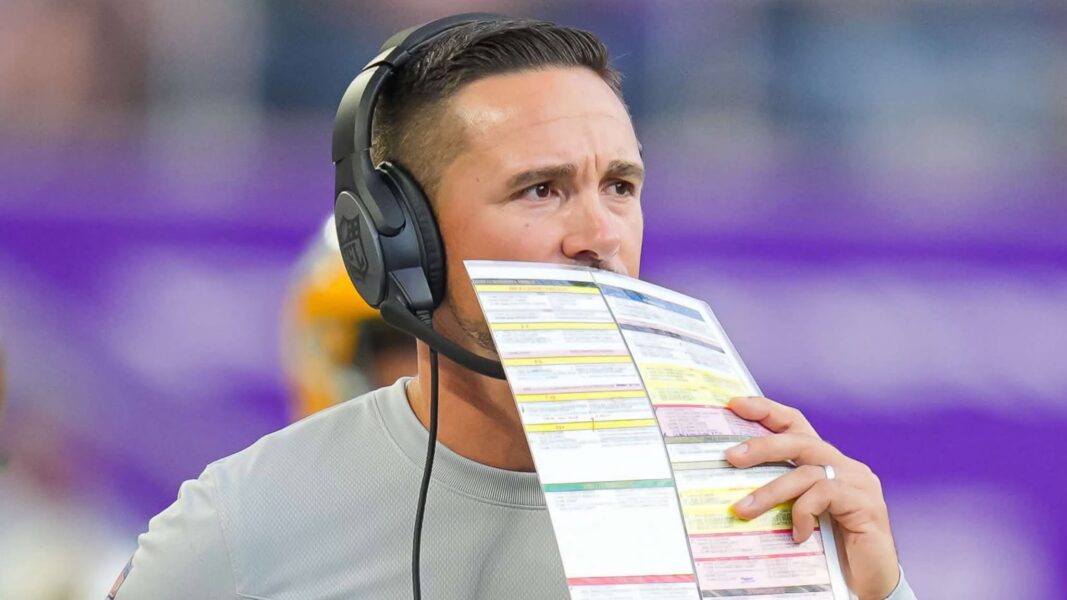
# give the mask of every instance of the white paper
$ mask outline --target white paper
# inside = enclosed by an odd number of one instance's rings
[[[750,437],[769,434],[761,425],[743,420],[724,407],[730,397],[760,395],[759,389],[706,303],[644,281],[581,267],[514,262],[469,261],[465,262],[515,397],[550,513],[573,600],[668,600],[731,596],[763,600],[844,600],[848,598],[828,519],[822,518],[819,532],[801,545],[792,542],[789,506],[779,507],[752,521],[738,520],[728,510],[729,505],[793,467],[764,466],[741,470],[726,464],[723,451]]]

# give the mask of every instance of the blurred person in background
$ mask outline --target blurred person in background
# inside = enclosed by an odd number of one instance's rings
[[[92,507],[81,504],[74,493],[78,482],[92,474],[79,472],[70,457],[77,454],[76,444],[63,437],[62,428],[46,410],[32,409],[21,414],[18,428],[5,427],[3,420],[5,389],[4,349],[0,344],[0,558],[0,599],[67,600],[99,599],[100,592],[114,576],[114,568],[129,551],[129,544]]]
[[[128,0],[82,0],[75,2],[48,0],[6,0],[0,4],[0,93],[0,132],[39,144],[42,138],[113,133],[125,126],[130,113],[142,112],[147,94],[147,64],[148,58],[145,22],[151,8],[145,3]]]
[[[3,433],[3,425],[5,390],[4,367],[4,353],[3,349],[2,338],[0,338],[0,433]],[[0,453],[0,468],[2,468],[3,462],[3,455]]]
[[[638,276],[644,219],[639,200],[644,171],[639,145],[604,44],[588,32],[530,20],[497,20],[455,27],[419,49],[391,83],[376,116],[375,159],[403,163],[431,196],[447,256],[447,299],[432,316],[437,330],[482,356],[495,352],[463,268],[463,258],[546,261],[585,265]],[[421,475],[418,461],[426,448],[429,405],[429,349],[420,341],[418,373],[262,439],[245,451],[210,464],[199,480],[183,484],[177,502],[153,519],[112,595],[121,600],[176,597],[396,598],[410,595],[411,506]],[[552,530],[517,411],[506,382],[479,376],[445,359],[441,364],[442,427],[423,557],[427,598],[565,598],[568,592]],[[800,412],[761,397],[732,400],[730,408],[741,417],[762,423],[778,434],[750,440],[727,453],[729,461],[741,467],[796,459],[801,466],[735,504],[734,513],[748,519],[795,498],[795,540],[811,536],[814,516],[827,511],[838,523],[849,585],[864,600],[915,598],[902,580],[881,487],[869,468],[821,440]]]
[[[284,369],[290,392],[290,419],[295,421],[323,409],[392,383],[403,377],[417,373],[415,342],[408,335],[386,324],[377,311],[366,304],[352,286],[340,257],[332,215],[299,261],[287,299],[283,319],[282,353]]]

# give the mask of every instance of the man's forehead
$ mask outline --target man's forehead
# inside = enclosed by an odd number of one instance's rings
[[[576,67],[536,70],[492,76],[469,84],[459,91],[450,103],[451,112],[464,130],[465,141],[472,146],[499,143],[504,135],[520,133],[531,128],[556,125],[567,127],[583,120],[604,120],[604,127],[619,128],[632,136],[632,126],[625,107],[608,85],[589,69]]]

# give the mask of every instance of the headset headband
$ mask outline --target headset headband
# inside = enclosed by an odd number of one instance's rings
[[[399,165],[388,162],[376,165],[371,155],[374,110],[389,78],[406,64],[419,49],[453,28],[474,23],[498,21],[505,17],[487,13],[468,13],[445,18],[401,31],[388,39],[374,58],[357,75],[344,93],[335,118],[332,141],[332,157],[335,167],[334,212],[342,258],[347,272],[360,295],[372,306],[379,308],[385,321],[424,341],[431,347],[456,362],[483,375],[504,379],[503,368],[499,362],[476,355],[432,330],[431,313],[443,299],[447,276],[443,246],[432,209],[417,181]]]
[[[489,13],[468,13],[448,17],[404,30],[390,37],[383,45],[378,55],[368,63],[348,87],[341,101],[335,120],[332,142],[332,158],[338,169],[335,195],[346,189],[357,189],[374,197],[388,191],[366,189],[372,186],[382,185],[379,178],[369,176],[376,167],[370,153],[372,141],[374,109],[389,77],[406,63],[417,49],[449,30],[462,25],[479,22],[499,20],[502,16]],[[403,225],[404,216],[391,206],[367,206],[376,227],[382,235],[395,235]]]

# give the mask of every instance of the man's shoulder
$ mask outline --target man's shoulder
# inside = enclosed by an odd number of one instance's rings
[[[339,463],[355,464],[364,453],[385,442],[388,437],[378,403],[396,401],[396,385],[378,389],[318,412],[261,438],[243,450],[214,462],[208,468],[218,488],[224,490],[234,483],[246,488],[250,479],[258,480],[264,477],[305,474],[326,469]]]
[[[341,520],[377,508],[381,498],[388,497],[392,487],[403,484],[397,475],[406,465],[404,456],[394,443],[381,414],[381,403],[405,401],[401,382],[353,399],[310,416],[283,429],[265,436],[246,449],[209,465],[204,474],[214,488],[215,503],[220,524],[238,548],[262,548],[261,544],[278,544],[288,538],[295,544],[303,531],[317,531],[326,515]]]
[[[404,456],[393,442],[381,410],[389,403],[405,403],[402,381],[320,412],[263,438],[246,449],[209,465],[199,479],[183,483],[177,501],[150,522],[149,532],[142,536],[128,583],[123,588],[132,597],[159,597],[176,586],[188,587],[183,579],[195,578],[197,597],[229,597],[233,589],[256,597],[272,595],[264,591],[297,582],[309,586],[337,581],[323,579],[323,572],[337,563],[319,557],[365,556],[373,546],[378,552],[389,538],[376,529],[397,528],[389,519],[366,519],[366,514],[387,515],[404,485],[417,489]]]

